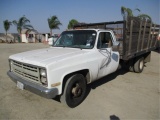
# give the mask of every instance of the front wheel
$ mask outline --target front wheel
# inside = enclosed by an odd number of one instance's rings
[[[76,74],[72,76],[67,80],[67,81],[64,88],[63,94],[61,96],[60,101],[70,107],[73,108],[77,106],[84,100],[86,92],[86,82],[84,76],[81,74]]]

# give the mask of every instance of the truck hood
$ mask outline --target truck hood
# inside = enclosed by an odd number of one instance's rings
[[[59,60],[72,59],[72,57],[77,56],[79,56],[88,52],[85,50],[83,50],[75,48],[44,48],[46,49],[41,49],[25,52],[20,53],[12,55],[8,58],[25,63],[41,66],[45,67],[46,65],[54,62],[58,62]]]

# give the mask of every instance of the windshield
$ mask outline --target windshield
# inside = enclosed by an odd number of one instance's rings
[[[88,49],[92,49],[94,47],[96,36],[96,31],[92,30],[76,30],[74,31],[67,31],[63,32],[60,36],[56,41],[53,46],[56,47],[68,47],[75,48]]]

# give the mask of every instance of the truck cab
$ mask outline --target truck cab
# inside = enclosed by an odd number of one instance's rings
[[[58,40],[57,40],[53,46],[54,47],[63,47],[67,49],[68,48],[77,48],[81,50],[82,51],[86,51],[88,52],[86,58],[84,59],[84,63],[88,63],[88,68],[84,68],[89,70],[91,74],[90,75],[90,80],[87,81],[92,82],[117,70],[117,68],[119,64],[119,55],[118,51],[114,51],[113,48],[113,46],[118,48],[119,43],[116,40],[114,34],[111,30],[90,29],[82,29],[80,30],[75,30],[67,31],[63,32]],[[81,68],[78,69],[81,70]]]

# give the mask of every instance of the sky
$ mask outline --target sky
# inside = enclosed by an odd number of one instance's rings
[[[124,6],[133,10],[134,15],[139,15],[137,14],[143,13],[148,14],[152,19],[154,23],[159,24],[160,24],[160,0],[0,0],[0,33],[4,33],[5,32],[4,28],[3,23],[4,20],[8,20],[10,21],[17,20],[24,15],[30,20],[30,24],[40,33],[49,33],[50,31],[48,25],[47,19],[52,16],[55,15],[57,16],[62,25],[59,30],[53,30],[53,33],[60,33],[65,30],[67,29],[68,24],[71,19],[75,19],[80,22],[91,23],[103,22],[114,21],[118,21],[123,19],[121,13],[121,6]],[[12,25],[9,30],[8,32],[11,33],[17,33],[16,26]],[[141,10],[141,12],[135,11],[136,7],[137,8]]]

